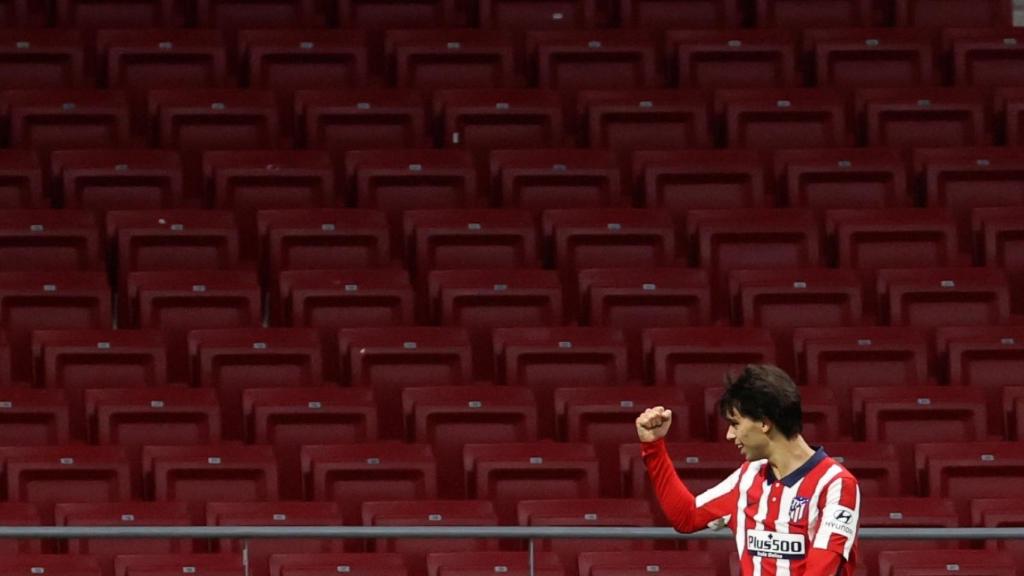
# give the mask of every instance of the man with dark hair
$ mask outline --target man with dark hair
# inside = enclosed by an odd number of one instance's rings
[[[856,541],[861,497],[855,477],[820,448],[811,448],[801,435],[802,417],[799,393],[789,376],[776,366],[751,365],[735,378],[727,378],[727,387],[719,402],[719,412],[729,424],[727,439],[733,441],[747,461],[718,485],[695,497],[681,481],[666,450],[665,438],[672,421],[672,411],[660,406],[648,409],[635,420],[645,463],[662,509],[677,531],[688,533],[706,528],[719,529],[727,525],[735,535],[743,576],[850,576],[856,565]]]

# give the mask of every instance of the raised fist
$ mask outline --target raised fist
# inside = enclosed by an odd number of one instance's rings
[[[637,431],[640,441],[645,442],[650,442],[666,436],[671,425],[672,419],[672,411],[662,406],[658,406],[645,410],[636,420]]]

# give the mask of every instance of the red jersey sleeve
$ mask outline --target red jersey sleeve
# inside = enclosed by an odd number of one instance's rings
[[[736,510],[738,486],[742,468],[738,469],[721,483],[697,496],[693,495],[682,482],[677,473],[667,450],[664,439],[659,439],[652,442],[642,444],[642,455],[656,495],[660,505],[666,516],[677,531],[684,533],[688,533],[707,528],[718,529],[732,523]]]

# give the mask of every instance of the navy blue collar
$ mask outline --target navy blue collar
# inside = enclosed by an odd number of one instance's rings
[[[822,447],[817,447],[813,455],[803,464],[798,468],[780,480],[787,487],[792,487],[812,470],[823,460],[828,456]],[[773,471],[770,464],[766,463],[766,483],[772,483],[776,481]]]

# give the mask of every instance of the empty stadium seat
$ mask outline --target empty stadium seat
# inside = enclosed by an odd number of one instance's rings
[[[578,133],[582,142],[591,148],[602,149],[607,148],[621,153],[643,150],[704,148],[712,145],[709,111],[705,97],[699,92],[650,88],[630,90],[589,90],[581,92],[577,97]]]
[[[344,573],[356,576],[368,576],[378,574],[382,576],[408,576],[408,570],[401,555],[388,553],[326,553],[300,554],[274,554],[269,557],[269,575],[274,576],[329,576],[333,574]]]
[[[317,10],[317,4],[306,0],[195,0],[195,24],[200,27],[210,27],[225,30],[292,27],[317,27],[326,25],[326,15],[322,9]]]
[[[962,524],[968,526],[970,519],[969,501],[973,498],[982,498],[1005,492],[999,487],[1005,487],[1005,479],[1020,473],[1024,465],[1024,454],[1019,443],[1000,441],[976,442],[946,442],[916,444],[915,449],[915,468],[919,476],[919,494],[953,499]]]
[[[5,387],[0,392],[0,441],[0,445],[6,446],[23,445],[53,445],[68,444],[70,437],[68,400],[64,390],[45,390]]]
[[[93,504],[57,504],[55,510],[55,525],[71,527],[88,526],[132,527],[139,526],[187,526],[191,524],[186,507],[180,503],[154,502],[117,502]],[[188,553],[193,551],[193,543],[189,540],[163,539],[124,539],[79,538],[67,540],[67,554],[78,555],[88,555],[97,560],[105,576],[114,576],[114,558],[127,549],[139,554],[157,554]]]
[[[1011,287],[1011,304],[1015,313],[1024,312],[1024,290],[1024,263],[1019,260],[1021,238],[1024,237],[1024,206],[1019,207],[979,208],[972,210],[972,239],[975,250],[975,261],[984,266],[1001,268],[1007,272]]]
[[[799,84],[795,36],[788,31],[772,30],[708,30],[669,31],[666,35],[666,46],[669,50],[671,75],[679,86],[707,89],[773,87],[785,87]]]
[[[16,208],[44,208],[49,206],[49,191],[44,189],[43,180],[43,170],[36,155],[29,151],[21,150],[5,150],[0,153],[0,206],[5,209]]]
[[[206,524],[212,526],[337,526],[341,520],[337,504],[326,502],[248,502],[240,503],[212,502],[206,506]],[[242,553],[243,548],[251,576],[265,576],[269,574],[269,559],[275,554],[285,554],[342,552],[345,548],[345,540],[278,538],[274,539],[254,539],[243,543],[236,539],[222,539],[213,541],[213,552],[236,554]]]
[[[211,576],[242,576],[244,572],[241,555],[213,554],[182,554],[160,554],[148,555],[122,554],[115,557],[114,562],[114,576],[176,576],[187,571],[196,571]]]
[[[58,30],[40,30],[11,29],[0,32],[0,83],[1,89],[50,89],[71,88],[85,84],[86,56],[82,38],[78,31],[64,29]]]
[[[546,90],[501,89],[439,90],[433,94],[433,107],[439,119],[441,146],[482,151],[486,150],[516,148],[541,148],[556,147],[562,144],[564,139],[564,124],[561,99],[557,92]]]
[[[260,261],[269,278],[277,277],[284,270],[344,268],[371,268],[384,266],[392,260],[388,224],[384,214],[373,210],[314,208],[293,210],[265,210],[257,213],[257,226],[259,241]]]
[[[851,29],[811,30],[805,33],[804,41],[808,50],[813,54],[815,83],[819,86],[831,86],[845,90],[873,88],[918,87],[940,83],[938,60],[933,52],[933,35],[928,31],[876,28],[855,28]]]
[[[501,386],[477,386],[421,387],[408,388],[403,391],[401,413],[406,423],[405,437],[413,441],[432,445],[439,467],[439,492],[442,497],[459,499],[466,496],[465,475],[463,471],[463,447],[469,443],[499,443],[536,441],[537,437],[537,402],[529,389]]]
[[[499,328],[494,331],[494,378],[498,385],[528,387],[537,398],[540,436],[553,439],[556,434],[553,391],[558,387],[571,383],[576,386],[617,386],[626,384],[628,376],[627,352],[622,333],[613,329],[597,327],[566,327],[544,328]]]
[[[433,138],[428,138],[428,119],[423,96],[413,91],[356,89],[352,90],[321,90],[299,91],[295,95],[296,139],[306,148],[322,148],[337,153],[353,150],[362,150],[429,147]]]
[[[756,0],[756,22],[759,27],[786,27],[795,29],[837,27],[863,27],[871,22],[871,3],[867,0],[828,0],[824,2],[816,2],[812,0]]]
[[[184,2],[180,0],[142,0],[126,4],[115,0],[56,0],[53,9],[53,15],[56,25],[61,28],[97,29],[104,28],[125,28],[178,27],[185,23],[186,13]]]
[[[352,445],[323,445],[305,446],[300,450],[306,500],[338,501],[344,525],[360,525],[362,520],[361,509],[363,502],[387,500],[423,500],[437,498],[437,465],[429,445],[392,442],[366,442]]]
[[[866,209],[909,206],[914,204],[905,160],[893,149],[839,149],[778,150],[774,155],[774,174],[779,203],[786,206],[819,209]]]
[[[970,505],[971,513],[971,525],[981,527],[1011,527],[1020,526],[1024,515],[1024,502],[1019,498],[983,498],[972,500]],[[1019,541],[1009,540],[990,540],[985,543],[986,549],[1005,550],[1013,555],[1018,567],[1024,556],[1024,552]]]
[[[239,329],[193,330],[187,335],[193,385],[214,389],[223,412],[224,433],[227,438],[238,439],[243,438],[242,395],[245,390],[254,388],[315,386],[321,382],[323,370],[319,337],[315,330],[296,328],[239,328]]]
[[[202,519],[206,502],[250,502],[277,501],[279,497],[276,464],[271,446],[246,446],[234,444],[171,446],[144,446],[143,451],[143,470],[145,475],[147,499],[158,501],[185,501],[193,520]]]
[[[958,526],[958,519],[952,502],[948,499],[907,497],[875,497],[862,500],[859,519],[861,527],[880,528],[954,528]],[[862,540],[858,544],[859,562],[868,569],[867,573],[871,576],[876,576],[878,572],[878,554],[887,550],[903,550],[949,548],[957,548],[957,542],[950,540],[919,541],[915,540]]]
[[[504,524],[514,524],[516,520],[516,506],[518,501],[542,499],[595,498],[600,495],[599,466],[594,447],[588,444],[574,443],[534,442],[502,444],[467,444],[464,449],[464,467],[467,477],[467,497],[493,501],[500,521]]]
[[[527,552],[502,551],[464,552],[449,552],[429,553],[426,558],[427,576],[439,576],[443,574],[454,576],[482,576],[498,572],[512,576],[529,576],[531,569],[530,558]],[[565,572],[556,555],[549,553],[534,553],[533,571],[538,576],[563,576]]]
[[[323,386],[311,387],[249,388],[242,392],[242,414],[245,425],[245,441],[257,444],[272,444],[277,455],[279,483],[282,495],[285,499],[300,499],[303,495],[300,450],[302,445],[372,441],[377,438],[377,408],[370,391]]]
[[[655,570],[659,573],[668,576],[715,576],[721,573],[713,556],[707,552],[691,550],[685,551],[653,550],[639,551],[589,552],[583,552],[578,556],[579,576],[609,576],[613,574],[620,574],[624,576],[640,576]]]
[[[636,196],[642,198],[642,205],[647,208],[667,211],[672,214],[678,223],[684,223],[687,212],[692,209],[719,209],[760,207],[771,202],[770,185],[761,156],[752,150],[683,150],[677,151],[637,151],[632,154],[632,180]]]
[[[724,142],[728,148],[776,149],[781,148],[819,148],[840,147],[851,143],[845,103],[840,94],[828,89],[789,88],[753,90],[732,89],[715,91],[715,114],[723,118]]]
[[[581,270],[578,277],[581,322],[591,326],[606,326],[626,331],[627,340],[638,342],[641,329],[658,327],[709,324],[712,317],[707,275],[704,271],[665,267],[661,268],[622,268]]]
[[[833,247],[837,267],[866,271],[887,268],[918,268],[955,266],[969,263],[969,258],[958,250],[958,237],[956,220],[944,209],[926,210],[918,208],[863,210],[828,210],[825,215],[826,234]]]
[[[613,4],[621,27],[648,29],[701,29],[738,28],[741,24],[744,15],[741,3],[734,0],[688,0],[669,2],[663,2],[659,0],[619,0]]]
[[[895,0],[895,22],[897,26],[921,28],[972,27],[1012,27],[1012,4],[1002,0],[984,0],[980,2],[973,2],[969,0]]]
[[[676,261],[675,232],[671,217],[663,212],[652,210],[626,209],[560,209],[545,211],[542,218],[542,229],[554,265],[569,277],[581,270],[591,268],[652,268],[673,265]]]
[[[432,270],[503,268],[528,268],[540,266],[539,242],[536,224],[532,215],[525,211],[505,209],[501,210],[410,210],[403,214],[406,262],[412,273],[422,278]]]
[[[917,494],[915,477],[904,477],[900,468],[896,446],[888,443],[874,442],[840,442],[832,441],[825,447],[829,455],[856,476],[861,495],[864,499],[882,496],[908,496]]]
[[[862,143],[868,146],[887,146],[896,148],[985,146],[991,143],[992,136],[989,105],[982,94],[973,88],[917,87],[913,88],[880,88],[858,90],[856,100],[856,107],[863,128]]]
[[[0,518],[5,526],[17,527],[22,526],[40,526],[40,514],[34,505],[25,503],[5,503],[0,504]],[[39,540],[9,539],[4,539],[0,545],[5,558],[16,557],[20,555],[37,554],[41,553],[41,544]]]
[[[84,272],[63,270],[58,272],[0,272],[0,328],[5,330],[10,344],[11,374],[15,380],[30,381],[32,376],[31,333],[36,330],[59,329],[111,328],[110,290],[104,272]]]
[[[552,30],[552,31],[528,31],[526,41],[527,56],[531,65],[531,81],[540,88],[566,91],[581,90],[606,90],[655,87],[663,84],[661,55],[656,44],[647,32],[628,30]]]
[[[529,31],[567,29],[571,30],[592,28],[597,21],[597,3],[592,0],[576,1],[557,0],[553,2],[532,0],[478,0],[469,4],[471,10],[476,9],[476,19],[478,28],[514,31],[520,33]]]
[[[128,146],[131,142],[129,106],[125,94],[119,92],[81,89],[61,90],[17,90],[6,92],[0,98],[0,102],[7,111],[6,143],[12,148],[33,150],[39,153],[48,153],[58,149],[112,148]]]
[[[928,328],[943,326],[961,326],[1009,323],[1010,315],[1009,288],[1005,273],[999,270],[973,268],[926,268],[922,269],[899,269],[881,270],[878,274],[878,295],[881,319],[893,326],[910,326]]]
[[[1020,383],[1016,373],[1024,359],[1024,331],[1017,327],[977,326],[978,327],[940,328],[935,332],[938,352],[943,361],[944,377],[950,385],[974,388],[984,393],[987,399],[988,418],[990,432],[999,436],[1009,431],[1004,425],[1003,388]]]
[[[791,270],[737,270],[730,273],[730,299],[733,303],[732,320],[737,325],[768,328],[778,337],[783,337],[783,341],[778,344],[780,351],[790,346],[792,330],[797,328],[859,325],[863,320],[863,301],[859,279],[856,274],[841,270],[813,269]],[[788,365],[790,356],[786,354],[782,361]]]
[[[302,90],[357,88],[364,85],[369,81],[368,56],[365,35],[359,31],[349,30],[342,35],[333,30],[306,29],[284,30],[267,29],[259,30],[245,29],[238,34],[243,80],[247,87],[272,90],[277,93],[283,112],[291,114],[291,101],[295,91]]]
[[[509,88],[524,84],[513,40],[508,36],[492,30],[472,30],[468,29],[442,30],[390,30],[386,34],[387,75],[392,86],[404,89],[409,88],[427,90],[446,88]]]
[[[486,501],[421,501],[416,502],[400,501],[385,501],[365,502],[362,507],[362,525],[370,526],[497,526],[498,520],[493,505]],[[450,538],[425,540],[409,539],[381,539],[370,541],[370,549],[376,553],[401,553],[411,576],[426,576],[426,556],[433,553],[448,552],[471,553],[498,549],[495,540]]]
[[[79,556],[51,554],[16,554],[7,556],[0,561],[0,573],[4,576],[15,576],[29,572],[33,569],[43,571],[50,574],[60,574],[68,576],[103,576],[100,566],[95,558],[83,555]]]
[[[983,550],[946,550],[924,549],[907,551],[882,551],[878,556],[879,576],[922,576],[926,574],[947,573],[955,565],[957,573],[966,576],[1011,576],[1017,573],[1013,558],[1008,553]]]
[[[567,148],[554,150],[493,150],[490,155],[490,199],[503,208],[528,210],[536,214],[548,209],[613,207],[629,203],[629,191],[623,188],[620,171],[615,155],[609,151]]]
[[[12,209],[0,211],[0,266],[5,271],[33,271],[98,270],[103,268],[104,249],[101,239],[100,227],[94,214],[88,211],[72,210],[32,210]]]
[[[181,160],[175,152],[159,150],[61,150],[52,153],[50,177],[53,181],[53,202],[64,208],[102,211],[113,210],[165,209],[178,207],[185,201]],[[198,195],[191,195],[192,200],[198,200]]]
[[[517,510],[518,522],[520,526],[625,527],[654,527],[654,519],[649,501],[639,499],[609,499],[524,500],[518,503]],[[586,552],[606,552],[610,551],[631,552],[654,549],[654,542],[641,540],[583,539],[544,539],[534,542],[534,549],[553,552],[558,555],[563,566],[573,574],[579,572],[578,556]]]
[[[956,29],[944,30],[942,37],[944,48],[951,52],[952,78],[955,85],[987,87],[1008,86],[1016,85],[1024,50],[1020,44],[1024,38],[1019,30],[1001,28],[999,29],[977,28],[975,29]]]
[[[222,150],[264,148],[269,149],[278,148],[280,143],[279,122],[275,99],[271,92],[256,90],[206,89],[188,90],[175,90],[161,89],[149,91],[147,96],[148,116],[150,121],[149,140],[152,147],[181,150],[185,161],[198,162],[198,154],[210,150]]]

